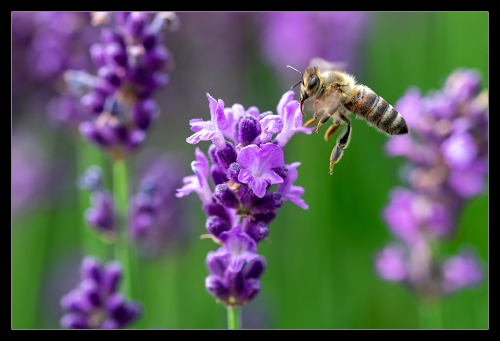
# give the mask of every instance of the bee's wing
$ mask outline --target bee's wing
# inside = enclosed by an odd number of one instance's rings
[[[318,98],[316,98],[315,105],[315,112],[319,119],[325,115],[333,116],[335,112],[337,112],[341,106],[340,97],[340,92],[336,91],[331,88],[327,88],[323,94]]]
[[[341,70],[345,70],[347,66],[347,62],[332,61],[328,61],[319,57],[315,57],[310,60],[309,66],[316,66],[321,70],[334,69]]]

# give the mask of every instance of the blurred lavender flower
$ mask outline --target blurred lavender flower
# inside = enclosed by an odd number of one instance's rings
[[[47,103],[47,112],[52,123],[56,126],[64,128],[68,128],[71,130],[77,131],[79,124],[92,118],[91,115],[82,107],[79,100],[76,96],[69,94],[54,97]]]
[[[78,180],[78,184],[80,188],[90,191],[91,195],[90,197],[92,205],[85,213],[85,219],[88,225],[94,229],[99,234],[107,238],[112,239],[116,236],[117,232],[115,203],[114,198],[110,192],[103,187],[102,178],[102,170],[96,166],[91,166]]]
[[[57,82],[66,69],[85,69],[91,66],[90,55],[88,51],[91,41],[97,34],[96,28],[90,26],[90,12],[13,12],[11,17],[12,31],[12,72],[13,92],[16,93],[22,88],[37,82],[45,84],[49,82]]]
[[[172,157],[154,155],[150,154],[144,157],[139,163],[143,169],[139,173],[138,191],[132,196],[129,207],[129,237],[139,245],[142,256],[153,256],[165,251],[167,245],[171,246],[182,243],[189,234],[183,227],[183,210],[178,201],[174,200],[175,190],[182,180],[180,163]]]
[[[293,184],[297,177],[297,162],[290,165],[285,164],[283,148],[294,133],[311,133],[313,129],[286,129],[284,114],[302,119],[298,102],[293,100],[293,91],[288,91],[282,97],[277,107],[278,115],[274,115],[270,112],[261,113],[257,107],[251,107],[246,110],[239,104],[235,104],[231,107],[225,107],[222,100],[216,100],[208,94],[209,105],[211,120],[194,119],[190,121],[194,134],[186,139],[187,143],[195,144],[203,140],[212,141],[209,151],[210,161],[198,147],[195,151],[196,160],[191,163],[195,175],[183,177],[184,187],[177,189],[177,197],[182,197],[194,192],[198,194],[207,217],[205,225],[210,237],[221,246],[217,251],[208,253],[206,263],[210,273],[206,280],[206,289],[219,301],[228,306],[241,306],[254,298],[260,290],[260,278],[266,267],[263,257],[257,254],[257,244],[269,235],[268,225],[273,220],[284,201],[288,200],[306,210],[307,206],[300,197],[304,190]],[[272,190],[273,184],[279,184],[276,189]],[[210,182],[214,185],[214,190],[211,189]]]
[[[163,31],[167,28],[174,29],[179,25],[176,15],[171,12],[160,12],[153,15],[145,12],[119,12],[115,13],[100,12],[93,13],[92,22],[102,27],[101,34],[101,43],[93,44],[90,48],[91,57],[98,70],[97,75],[71,70],[65,73],[66,83],[77,93],[82,93],[81,103],[93,118],[80,123],[79,130],[86,140],[108,151],[114,159],[122,159],[144,141],[149,124],[159,115],[159,108],[151,97],[154,92],[168,83],[168,72],[173,68],[173,61],[169,52],[161,43]]]
[[[11,206],[12,214],[16,215],[22,212],[25,212],[46,194],[46,190],[50,183],[50,169],[47,157],[41,147],[40,142],[33,136],[28,134],[15,131],[12,135],[11,154]]]
[[[410,89],[395,105],[397,110],[404,113],[412,132],[408,135],[395,137],[386,144],[387,153],[392,156],[404,156],[408,160],[403,177],[411,188],[397,188],[392,190],[389,203],[382,214],[392,233],[400,242],[385,248],[376,256],[376,266],[379,276],[386,280],[406,283],[422,297],[435,297],[479,284],[483,278],[482,266],[472,251],[464,251],[459,255],[440,261],[433,255],[431,247],[437,240],[450,238],[454,235],[461,210],[468,200],[484,192],[488,165],[488,105],[487,90],[481,92],[480,76],[474,70],[458,69],[448,77],[442,90],[433,92],[423,98],[417,89]]]
[[[363,37],[363,33],[367,27],[370,19],[370,13],[364,12],[270,12],[261,14],[263,27],[262,38],[262,51],[266,60],[276,69],[285,71],[285,65],[291,65],[300,70],[306,69],[311,59],[317,57],[330,61],[345,63],[348,71],[356,70],[356,60],[357,52]],[[292,48],[294,53],[289,53]]]
[[[80,282],[77,287],[61,298],[61,306],[66,312],[61,319],[61,326],[64,328],[79,329],[118,329],[123,328],[131,324],[137,320],[141,314],[142,308],[138,303],[132,301],[128,301],[117,291],[122,277],[122,270],[121,265],[114,260],[103,265],[99,260],[88,256],[82,262],[80,270]]]

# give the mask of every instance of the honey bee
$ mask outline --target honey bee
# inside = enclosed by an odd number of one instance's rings
[[[309,99],[314,99],[314,116],[303,125],[307,127],[319,120],[315,132],[319,132],[320,127],[332,117],[333,125],[328,128],[325,134],[325,140],[329,142],[330,138],[342,124],[347,124],[347,128],[339,137],[330,157],[330,174],[333,174],[333,167],[341,158],[344,150],[349,144],[352,129],[347,114],[350,112],[367,121],[369,125],[388,135],[401,135],[409,132],[406,122],[399,112],[394,109],[390,104],[367,86],[357,83],[354,77],[346,72],[331,68],[321,68],[317,66],[308,67],[303,74],[298,70],[288,65],[286,66],[301,74],[301,80],[295,84],[291,88],[301,84],[299,101],[302,114],[306,115],[303,110],[305,101]]]

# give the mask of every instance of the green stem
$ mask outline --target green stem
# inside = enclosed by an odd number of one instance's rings
[[[419,302],[419,329],[442,329],[442,320],[441,303],[439,299],[430,300],[420,299]]]
[[[228,329],[240,329],[240,324],[241,326],[240,319],[240,310],[236,307],[232,307],[228,306],[227,309],[228,325]]]
[[[115,246],[115,258],[121,262],[123,269],[123,277],[122,284],[127,298],[135,300],[138,300],[139,296],[137,284],[137,259],[134,247],[128,242],[127,227],[128,183],[126,162],[123,160],[115,160],[113,163],[113,188],[118,214],[119,234]]]
[[[100,238],[100,236],[88,226],[84,218],[85,211],[90,207],[90,193],[86,190],[78,190],[79,195],[80,227],[82,246],[84,254],[96,257],[103,261],[107,261],[108,255],[107,251],[108,247]],[[90,166],[95,165],[102,168],[102,158],[100,150],[90,145],[79,136],[76,147],[77,151],[78,177],[84,174]]]

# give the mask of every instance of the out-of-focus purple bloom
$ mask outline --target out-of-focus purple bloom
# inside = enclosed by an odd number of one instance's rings
[[[84,89],[79,103],[88,111],[90,118],[79,124],[79,130],[85,139],[108,152],[113,159],[124,159],[145,140],[147,131],[153,121],[159,114],[159,108],[151,97],[154,92],[168,83],[168,73],[172,68],[172,59],[167,49],[161,43],[163,30],[175,26],[175,14],[168,12],[159,12],[154,14],[141,12],[109,13],[93,13],[93,23],[102,27],[101,34],[101,42],[91,45],[90,52],[94,63],[98,70],[96,76],[68,70],[65,74],[65,79],[71,89]]]
[[[443,142],[441,146],[441,151],[443,155],[445,161],[450,168],[454,168],[463,169],[469,167],[472,161],[477,157],[478,149],[472,136],[466,132],[461,133],[455,133]]]
[[[377,254],[375,262],[376,269],[379,276],[386,281],[399,282],[403,281],[407,276],[406,261],[405,259],[404,248],[399,247],[396,245],[392,245],[386,247]]]
[[[65,312],[61,320],[61,326],[64,328],[77,329],[117,329],[124,328],[137,320],[141,314],[142,308],[138,303],[131,301],[127,301],[121,294],[117,292],[122,275],[121,265],[117,262],[113,261],[103,265],[99,260],[91,257],[86,257],[82,262],[80,273],[80,283],[72,290],[61,298],[61,305]]]
[[[389,140],[386,144],[386,151],[388,155],[393,156],[407,156],[411,155],[412,151],[413,144],[412,139],[409,135],[405,134],[406,135],[401,135],[395,136]]]
[[[453,218],[445,207],[439,203],[433,202],[427,197],[404,188],[396,188],[391,191],[391,196],[389,205],[384,209],[384,218],[390,229],[393,234],[407,243],[411,244],[420,238],[421,234],[429,235],[437,238],[447,236],[452,232]]]
[[[138,190],[131,198],[129,206],[129,235],[133,241],[139,245],[142,255],[154,256],[165,250],[170,245],[182,242],[181,238],[187,235],[182,222],[182,208],[176,200],[173,201],[175,190],[181,181],[181,172],[178,160],[168,156],[147,155],[139,161],[143,169],[139,173]]]
[[[348,62],[351,69],[355,67],[357,51],[362,41],[363,33],[368,26],[370,13],[362,12],[335,12],[270,12],[261,14],[261,24],[263,28],[261,42],[263,55],[270,64],[278,70],[285,70],[285,65],[291,65],[301,70],[305,69],[312,58],[317,57],[338,62]],[[294,49],[294,53],[290,53],[291,47],[300,47]]]
[[[484,271],[483,266],[473,252],[469,250],[464,250],[459,254],[445,260],[442,265],[443,277],[444,277],[442,285],[445,292],[450,293],[458,291],[468,287],[473,287],[480,283],[483,279],[484,275],[483,276]]]
[[[196,148],[196,161],[191,162],[195,175],[183,177],[184,186],[177,190],[176,197],[182,197],[196,191],[202,203],[203,209],[207,216],[205,227],[214,241],[222,245],[217,251],[207,256],[207,263],[210,273],[206,280],[206,288],[216,299],[229,306],[240,306],[254,298],[260,290],[260,278],[265,266],[263,259],[257,253],[257,243],[265,239],[269,233],[268,227],[285,200],[289,200],[304,209],[309,208],[300,197],[304,192],[303,188],[293,185],[298,175],[296,169],[299,163],[290,164],[291,173],[284,162],[283,148],[292,133],[278,145],[277,139],[284,128],[284,121],[280,115],[273,115],[270,111],[261,113],[257,107],[250,107],[246,110],[239,103],[225,109],[223,100],[217,101],[207,94],[210,107],[211,121],[204,122],[200,119],[189,121],[196,133],[187,139],[189,143],[207,140],[213,142],[209,148],[209,157],[211,164],[200,149]],[[287,105],[298,107],[298,102],[293,100],[293,92],[286,92],[278,106],[280,112]],[[273,190],[274,184],[283,185]],[[231,139],[233,143],[226,141],[224,137]],[[302,113],[299,117],[301,126]],[[214,189],[209,184],[210,179]]]
[[[409,183],[410,189],[397,188],[391,191],[390,200],[382,215],[394,236],[402,241],[397,255],[392,251],[384,251],[377,256],[376,264],[378,272],[382,279],[393,280],[399,277],[387,269],[396,264],[403,265],[406,274],[405,283],[420,295],[433,297],[454,292],[479,283],[482,278],[482,270],[476,257],[461,255],[452,257],[442,263],[433,256],[429,245],[443,238],[449,238],[454,235],[459,215],[467,200],[484,192],[486,175],[488,170],[488,103],[486,91],[480,92],[480,78],[478,73],[472,70],[458,69],[449,76],[442,90],[432,92],[427,96],[421,96],[418,89],[412,88],[395,104],[397,110],[405,114],[411,133],[388,142],[386,149],[390,156],[405,156],[409,162],[405,167],[404,180]]]
[[[413,202],[416,201],[416,195],[409,190],[396,188],[391,191],[391,199],[389,204],[384,211],[384,218],[392,233],[398,237],[410,243],[418,237],[419,216],[417,218],[413,212]]]
[[[94,229],[98,233],[108,238],[114,238],[116,235],[116,212],[114,198],[110,192],[103,187],[102,174],[102,170],[96,166],[91,166],[78,180],[78,184],[80,188],[90,191],[90,198],[92,206],[85,213],[85,219],[88,225]]]
[[[88,209],[85,213],[85,219],[89,225],[95,229],[100,233],[109,234],[114,232],[115,228],[115,214],[114,199],[109,192],[97,191],[92,194],[91,197],[92,207]]]
[[[51,99],[47,106],[47,111],[51,120],[57,125],[63,126],[67,127],[67,126],[76,128],[82,122],[86,120],[90,119],[89,113],[84,110],[80,104],[79,100],[76,97],[68,95],[64,95],[59,97],[55,97]]]
[[[448,182],[451,188],[459,194],[463,199],[470,199],[484,192],[485,186],[483,178],[487,171],[488,166],[486,159],[477,159],[471,166],[466,169],[453,169],[450,174]]]
[[[35,137],[25,133],[13,132],[12,136],[11,155],[11,204],[12,214],[15,215],[26,211],[45,195],[50,183],[49,168],[48,161],[43,149],[40,148],[40,141],[37,141]]]
[[[14,93],[34,83],[41,82],[45,85],[49,82],[54,82],[68,69],[84,69],[91,66],[90,56],[88,50],[92,39],[97,36],[97,29],[90,25],[90,12],[12,12],[12,77]]]

